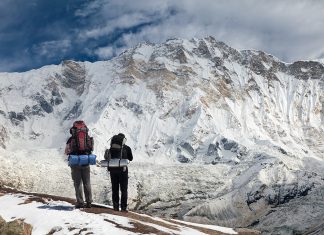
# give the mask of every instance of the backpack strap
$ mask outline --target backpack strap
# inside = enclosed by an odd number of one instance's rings
[[[110,149],[106,149],[104,156],[104,159],[108,161],[112,160],[111,159],[111,156]]]
[[[121,146],[121,150],[120,159],[121,161],[123,154],[123,146]]]

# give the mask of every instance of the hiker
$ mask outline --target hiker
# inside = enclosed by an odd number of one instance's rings
[[[112,186],[112,195],[113,207],[115,211],[119,211],[119,186],[121,193],[121,212],[127,212],[127,200],[128,194],[127,196],[128,184],[128,166],[127,168],[128,160],[132,162],[133,158],[131,148],[125,144],[126,140],[124,133],[120,133],[112,137],[109,149],[106,149],[104,157],[108,162],[108,170],[110,173],[111,182]],[[114,160],[117,160],[118,163],[114,165]]]
[[[90,208],[92,201],[92,196],[90,180],[90,169],[89,162],[84,163],[79,159],[76,165],[69,164],[71,168],[71,173],[74,184],[76,199],[76,203],[75,208],[84,208],[82,207]],[[93,138],[88,135],[88,129],[83,121],[75,121],[70,129],[71,136],[66,143],[65,154],[70,156],[68,158],[75,157],[82,157],[79,155],[86,155],[90,154],[93,150]],[[86,202],[86,204],[84,203],[82,185],[83,184],[84,191]]]

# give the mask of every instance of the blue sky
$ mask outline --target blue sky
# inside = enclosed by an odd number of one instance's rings
[[[174,37],[189,39],[193,37],[201,38],[210,35],[238,49],[253,49],[262,50],[274,55],[287,62],[320,58],[324,58],[324,1],[317,0],[173,0],[37,0],[0,0],[0,71],[24,71],[50,64],[59,64],[62,60],[69,59],[81,61],[105,60],[117,55],[126,49],[144,41],[159,43]]]

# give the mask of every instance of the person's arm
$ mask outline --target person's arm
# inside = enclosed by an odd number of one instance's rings
[[[65,151],[65,155],[69,155],[70,151],[70,148],[68,144],[66,144]]]
[[[128,160],[130,161],[134,160],[133,159],[132,151],[130,147],[126,145],[125,148],[126,146],[127,156]]]
[[[66,144],[65,150],[65,154],[68,155],[71,153],[70,145],[71,139],[72,138],[69,138]]]
[[[107,149],[105,150],[104,159],[108,161],[111,159],[111,158],[109,149]]]

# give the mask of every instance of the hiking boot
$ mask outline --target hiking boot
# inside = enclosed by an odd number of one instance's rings
[[[87,202],[85,207],[87,208],[91,208],[92,206],[92,204],[88,202],[88,204]]]
[[[84,204],[82,203],[83,204],[79,203],[75,205],[76,210],[77,209],[84,208]]]
[[[112,209],[115,211],[119,211],[119,208],[115,207]]]
[[[126,209],[121,209],[122,212],[127,213],[129,211]]]

